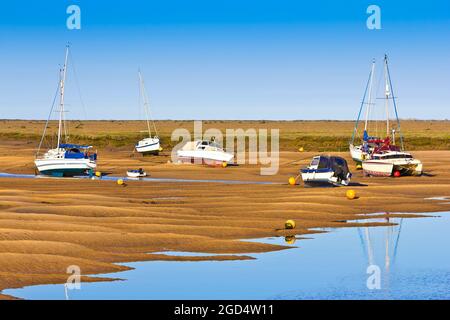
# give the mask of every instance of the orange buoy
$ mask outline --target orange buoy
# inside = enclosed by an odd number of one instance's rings
[[[346,195],[347,199],[352,200],[356,198],[356,191],[352,190],[347,190]]]
[[[295,185],[296,183],[296,178],[294,177],[290,177],[288,181],[290,185]]]

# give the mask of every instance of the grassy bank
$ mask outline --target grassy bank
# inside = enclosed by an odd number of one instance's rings
[[[225,133],[226,129],[253,129],[257,131],[261,129],[278,129],[280,136],[280,151],[293,151],[301,147],[308,151],[328,152],[343,151],[347,150],[354,123],[350,121],[232,121],[210,120],[203,122],[203,131],[210,129],[218,129]],[[116,148],[128,148],[132,149],[135,143],[147,135],[143,131],[145,127],[142,121],[122,121],[72,121],[68,123],[70,135],[70,141],[80,143],[93,145],[97,148],[111,147]],[[406,120],[401,122],[405,140],[405,149],[410,150],[450,150],[450,121],[424,121]],[[17,140],[24,141],[37,145],[41,137],[41,133],[44,125],[44,121],[6,120],[1,120],[0,125],[0,139],[13,141]],[[171,134],[175,129],[184,128],[194,133],[193,121],[157,121],[158,133],[161,139],[163,148],[167,150],[175,146],[177,142],[171,140]],[[51,122],[46,140],[50,143],[56,141],[56,122]]]

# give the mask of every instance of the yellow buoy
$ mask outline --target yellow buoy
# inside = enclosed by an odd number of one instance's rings
[[[285,223],[285,229],[294,229],[296,225],[294,220],[287,220]]]
[[[303,152],[304,150],[303,146],[302,148],[301,146],[298,150],[299,152]]]
[[[295,177],[290,177],[289,180],[288,179],[290,185],[295,185],[296,184],[296,180]]]
[[[227,167],[228,163],[224,161],[223,163],[222,161],[222,167],[225,167],[223,168]]]
[[[289,235],[291,236],[286,236],[285,238],[285,242],[288,244],[293,244],[297,241],[296,240],[295,236]]]
[[[117,182],[118,185],[124,185],[124,183],[123,179],[118,179]]]
[[[356,191],[352,190],[348,190],[347,189],[346,194],[347,199],[352,200],[356,198]]]
[[[361,164],[357,164],[356,167],[357,170],[361,170],[362,169],[362,165]]]
[[[159,149],[160,152],[164,150],[163,149],[161,146]]]
[[[95,171],[95,176],[97,177],[101,177],[102,176],[101,172],[97,171],[96,173]]]

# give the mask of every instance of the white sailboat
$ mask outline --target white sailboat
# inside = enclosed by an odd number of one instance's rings
[[[422,174],[422,164],[419,159],[414,159],[412,155],[404,150],[403,138],[400,127],[395,97],[393,91],[387,56],[385,54],[384,63],[384,81],[385,89],[383,98],[385,102],[384,106],[386,118],[386,138],[373,137],[368,135],[368,121],[370,112],[373,105],[373,81],[375,69],[375,61],[373,62],[363,99],[356,122],[350,146],[350,152],[353,160],[359,164],[361,164],[365,174],[373,176],[383,176],[418,175]],[[364,105],[366,105],[366,115],[362,142],[359,146],[354,144],[359,121]],[[396,120],[396,128],[391,128],[389,105],[390,100],[392,102]],[[395,144],[395,136],[397,129],[400,137],[400,146]],[[368,97],[366,103],[366,96]]]
[[[231,153],[225,152],[223,148],[213,139],[211,140],[196,140],[187,142],[181,149],[177,151],[177,156],[180,161],[185,162],[194,163],[198,162],[210,165],[220,165],[224,163],[228,163],[232,161],[235,156]]]
[[[140,93],[143,100],[143,104],[144,110],[146,117],[146,121],[148,133],[148,137],[143,139],[138,142],[135,146],[136,151],[144,155],[149,155],[153,154],[157,155],[162,149],[160,145],[160,140],[157,134],[156,126],[153,120],[152,121],[153,127],[156,135],[152,136],[150,124],[150,115],[148,97],[146,92],[143,78],[141,72],[138,72],[140,84]]]
[[[395,97],[393,91],[389,69],[387,55],[385,55],[384,62],[384,74],[385,86],[384,95],[386,118],[386,139],[376,141],[376,144],[369,154],[366,155],[362,162],[362,168],[365,175],[374,176],[394,176],[398,177],[402,175],[422,175],[423,166],[420,160],[416,159],[409,153],[403,150],[403,138],[400,132],[401,147],[395,145],[395,129],[391,129],[389,115],[389,101],[392,100],[397,121],[397,126],[400,131],[400,124],[398,117]]]
[[[60,97],[59,102],[59,115],[57,139],[57,143],[55,148],[50,149],[42,155],[39,155],[40,151],[46,132],[50,118],[50,115],[47,121],[44,130],[36,155],[35,163],[36,167],[40,174],[55,176],[59,177],[80,175],[87,174],[91,174],[96,167],[97,161],[97,153],[90,153],[91,146],[72,144],[67,143],[67,128],[64,115],[65,111],[64,105],[65,83],[67,70],[69,50],[69,46],[66,47],[64,67],[60,70],[60,77],[58,91]],[[62,143],[63,129],[66,143]],[[53,110],[53,105],[51,109],[51,113]]]

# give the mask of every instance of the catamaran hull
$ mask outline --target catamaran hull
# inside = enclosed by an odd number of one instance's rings
[[[139,144],[135,146],[136,151],[144,155],[155,154],[159,154],[160,150],[160,144],[159,139],[153,139],[154,141],[148,144],[143,145],[139,145]]]
[[[402,175],[422,175],[422,163],[418,161],[411,162],[393,163],[385,162],[369,161],[365,161],[362,163],[364,175],[373,176],[382,176],[387,177],[392,176],[394,172],[398,171]]]
[[[388,177],[392,175],[394,166],[393,163],[389,163],[369,161],[365,161],[362,163],[363,171],[364,175],[373,176],[381,176]]]
[[[36,159],[35,162],[36,167],[40,174],[60,177],[67,176],[85,175],[93,171],[96,167],[96,162],[89,159]]]
[[[346,180],[340,180],[335,176],[335,172],[331,170],[330,171],[326,171],[307,169],[303,169],[305,170],[301,170],[301,174],[303,182],[307,186],[328,186],[332,185],[337,186],[344,185],[348,185],[350,181],[350,177]]]
[[[184,150],[186,151],[177,151],[178,160],[187,163],[195,163],[211,165],[220,165],[224,163],[228,163],[231,162],[234,156],[231,154],[224,152],[206,151]]]

